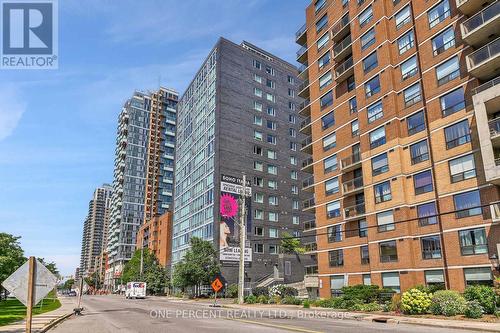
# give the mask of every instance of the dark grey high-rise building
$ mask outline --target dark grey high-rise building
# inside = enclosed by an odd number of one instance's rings
[[[297,95],[299,84],[296,68],[287,62],[247,42],[238,45],[221,37],[212,50],[178,103],[177,143],[176,152],[172,260],[175,265],[189,247],[189,239],[194,236],[213,241],[218,249],[226,278],[230,283],[237,280],[237,254],[233,251],[238,240],[238,192],[243,172],[251,188],[251,200],[246,200],[249,211],[247,232],[252,255],[247,272],[247,281],[251,286],[272,276],[280,262],[279,250],[280,238],[287,234],[300,237],[305,224],[313,220],[313,216],[302,211],[303,202],[311,200],[312,194],[301,191],[306,174],[301,171],[302,164],[308,157],[301,149],[301,144],[305,136],[298,131],[302,120],[298,113],[299,105],[302,101]],[[281,262],[285,275],[304,277],[304,265],[309,265],[309,270],[315,271],[315,258],[306,256],[300,265]]]

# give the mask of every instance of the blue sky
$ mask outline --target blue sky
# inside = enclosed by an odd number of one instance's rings
[[[59,4],[59,70],[0,71],[0,231],[23,237],[21,243],[27,255],[35,255],[55,261],[64,275],[72,274],[79,263],[82,226],[94,188],[105,182],[112,182],[115,142],[116,120],[123,103],[135,89],[143,90],[154,89],[160,84],[177,89],[181,94],[220,35],[238,43],[244,39],[293,63],[298,46],[294,42],[294,32],[305,22],[304,10],[310,0],[202,0],[196,1],[134,0],[61,0]]]

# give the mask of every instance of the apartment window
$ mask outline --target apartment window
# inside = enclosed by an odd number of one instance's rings
[[[293,111],[297,110],[296,109],[296,107],[295,103],[291,102],[288,103],[288,108]]]
[[[423,272],[425,277],[425,282],[427,286],[437,286],[441,287],[438,289],[445,289],[445,285],[444,274],[443,270],[427,270]]]
[[[317,42],[317,47],[318,51],[320,50],[328,43],[329,39],[329,34],[327,31]]]
[[[331,59],[330,52],[331,51],[327,51],[319,60],[318,58],[318,65],[320,70],[324,67],[329,64]]]
[[[268,101],[275,102],[275,96],[271,94],[267,93],[266,94],[266,98]]]
[[[272,238],[277,238],[278,236],[278,232],[276,228],[269,228],[269,237]]]
[[[259,88],[254,88],[254,95],[260,97],[262,97],[262,93],[263,93],[261,89]]]
[[[324,173],[328,173],[333,171],[337,169],[338,165],[337,159],[337,155],[335,154],[331,156],[330,156],[325,159],[324,160]]]
[[[449,162],[451,181],[453,183],[472,178],[476,177],[476,171],[475,166],[474,155],[470,154],[462,157],[451,160]]]
[[[289,115],[289,123],[294,124],[296,123],[296,116],[294,115]]]
[[[295,80],[293,76],[288,75],[287,78],[288,83],[290,84],[294,84],[295,82]]]
[[[339,217],[340,215],[340,201],[335,201],[327,204],[326,208],[327,210],[327,218],[332,218]]]
[[[274,245],[273,244],[269,245],[269,254],[278,254],[278,245]]]
[[[360,247],[360,250],[361,264],[369,264],[370,260],[369,259],[369,250],[368,245],[365,245]]]
[[[427,140],[423,140],[410,146],[410,150],[411,160],[412,165],[425,161],[429,159],[429,154],[428,149]]]
[[[264,182],[263,178],[259,177],[253,177],[253,182],[254,186],[263,187]]]
[[[427,237],[423,237],[421,238],[421,242],[422,258],[425,259],[437,259],[441,258],[441,248],[440,237],[438,236],[429,236]]]
[[[423,110],[418,112],[406,118],[408,132],[408,136],[410,136],[422,131],[425,130],[425,118]]]
[[[481,202],[479,190],[472,191],[459,194],[453,195],[455,210],[457,211],[455,214],[456,218],[463,218],[482,214]]]
[[[349,100],[349,106],[350,114],[357,113],[357,102],[356,97],[354,97]]]
[[[274,107],[267,107],[267,114],[271,116],[276,116],[276,113]]]
[[[278,204],[278,197],[273,195],[271,195],[268,197],[268,201],[269,205],[277,206]]]
[[[262,220],[264,216],[264,212],[263,211],[259,209],[255,209],[254,212],[254,219],[261,220]]]
[[[366,220],[364,219],[358,221],[358,233],[359,237],[367,237],[368,235],[368,224]]]
[[[258,146],[255,145],[254,148],[254,154],[262,156],[263,154],[263,152],[262,147]]]
[[[322,143],[323,141],[323,150],[326,151],[336,146],[336,133],[334,132],[323,138]]]
[[[382,284],[383,288],[386,288],[391,289],[397,293],[401,293],[400,284],[399,273],[397,272],[388,272],[386,273],[382,273]]]
[[[392,199],[390,181],[386,181],[386,182],[381,183],[374,186],[375,202],[375,203],[379,203],[389,201]]]
[[[266,125],[267,128],[272,130],[276,130],[276,122],[269,120],[267,120]]]
[[[371,275],[369,274],[363,274],[362,277],[363,281],[363,285],[369,285],[373,284],[371,282]]]
[[[365,94],[367,98],[372,96],[377,93],[380,92],[380,80],[378,75],[376,76],[367,82],[365,84]]]
[[[401,71],[402,79],[403,81],[417,74],[418,71],[417,60],[416,56],[412,57],[401,64]]]
[[[255,101],[254,104],[254,110],[261,112],[262,112],[262,107],[263,107],[262,103],[258,102]]]
[[[331,179],[330,179],[325,182],[325,194],[327,195],[331,195],[339,192],[339,184],[338,177],[336,177]]]
[[[262,126],[262,117],[258,116],[254,116],[254,124],[257,125]]]
[[[448,0],[444,0],[439,3],[439,4],[435,6],[430,10],[428,11],[428,15],[429,27],[432,28],[443,21],[448,17],[449,17],[451,12],[450,10],[450,6]]]
[[[293,170],[292,172],[291,170],[290,176],[291,174],[291,178],[292,180],[296,180],[298,179],[298,175],[297,171]]]
[[[332,81],[332,75],[331,71],[330,71],[325,74],[319,79],[319,86],[320,90],[324,88],[325,86],[329,85]]]
[[[260,61],[254,60],[253,61],[253,67],[254,67],[260,70],[262,67],[262,65]]]
[[[257,83],[262,83],[262,77],[256,74],[254,74],[254,81],[259,82]]]
[[[429,202],[431,203],[422,204],[417,206],[417,215],[419,219],[419,225],[422,226],[432,225],[437,224],[437,216],[436,203],[434,202]]]
[[[298,200],[293,200],[292,203],[292,207],[294,210],[298,210],[300,206],[300,204]]]
[[[296,225],[298,225],[300,222],[300,217],[298,216],[292,216],[292,223]]]
[[[382,126],[375,130],[370,133],[370,148],[373,149],[386,143],[385,128]]]
[[[264,248],[263,244],[258,243],[254,243],[254,252],[257,253],[264,253]]]
[[[448,49],[455,46],[455,32],[453,27],[450,27],[432,39],[433,54],[436,56],[442,53]]]
[[[397,245],[395,240],[384,242],[379,243],[380,255],[380,261],[383,262],[394,262],[398,260],[397,249]],[[384,287],[386,287],[385,284]]]
[[[266,79],[266,86],[270,88],[273,88],[274,90],[275,86],[275,82],[269,79]]]
[[[367,107],[367,111],[368,123],[371,123],[383,117],[383,113],[382,102],[381,100]]]
[[[297,195],[298,195],[299,189],[298,191],[298,186],[294,185],[292,185],[291,190],[292,194]]]
[[[328,22],[328,18],[327,14],[324,14],[316,23],[316,32],[319,33],[326,26]]]
[[[481,254],[488,253],[486,233],[485,228],[478,228],[476,229],[472,229],[459,231],[459,235],[461,251],[461,255],[468,255]]]
[[[327,1],[325,0],[317,0],[315,3],[315,11],[316,13],[324,7]]]
[[[330,243],[334,242],[338,242],[342,241],[342,225],[339,224],[339,225],[332,226],[327,228],[328,242]]]
[[[444,130],[445,134],[446,144],[447,150],[467,143],[471,141],[470,130],[468,120],[464,120],[460,122],[445,128]]]
[[[338,267],[343,266],[344,263],[343,258],[343,250],[341,249],[339,250],[335,250],[329,251],[329,263],[330,267]]]
[[[268,180],[268,186],[271,190],[272,189],[276,190],[278,186],[277,185],[277,181],[275,180]]]
[[[376,51],[375,51],[364,59],[363,62],[363,69],[365,74],[369,72],[373,69],[378,66],[377,54]]]
[[[333,91],[330,91],[324,95],[320,98],[320,105],[321,109],[323,109],[333,104]]]
[[[262,132],[256,131],[254,131],[254,139],[259,141],[263,141],[263,136]]]
[[[260,193],[254,193],[254,202],[259,203],[263,203],[264,201],[264,194]]]
[[[440,97],[440,101],[443,117],[445,117],[461,110],[465,108],[465,100],[463,87],[461,87],[444,95]]]
[[[407,88],[403,91],[405,107],[409,107],[421,101],[421,92],[420,85],[421,84],[417,83]]]
[[[257,236],[262,236],[264,235],[263,228],[261,227],[255,227],[254,230],[254,235]]]
[[[363,51],[375,43],[376,39],[375,28],[371,28],[371,29],[367,31],[364,35],[361,36],[361,50]]]
[[[351,133],[353,137],[359,135],[359,122],[357,119],[351,122]]]
[[[371,5],[365,9],[358,17],[360,27],[362,28],[372,20],[373,16],[373,10]]]
[[[355,89],[355,81],[354,74],[346,79],[347,85],[347,91],[350,92]]]
[[[449,60],[436,67],[436,74],[438,85],[442,85],[460,76],[459,60],[458,57],[454,57]]]
[[[277,141],[276,136],[269,134],[267,134],[267,143],[274,144],[275,146]]]
[[[466,286],[475,285],[482,285],[493,286],[493,281],[492,272],[490,267],[480,267],[476,268],[464,268],[464,274]]]
[[[396,29],[398,30],[403,26],[411,21],[411,10],[409,5],[407,5],[407,6],[400,10],[395,16]]]
[[[295,91],[293,89],[289,88],[288,89],[288,96],[293,98],[294,96],[295,98]]]
[[[267,151],[267,157],[270,159],[276,160],[277,158],[277,152],[273,150],[269,149]]]
[[[274,68],[270,67],[271,66],[266,66],[266,73],[267,73],[273,76],[275,75],[275,71]]]
[[[272,165],[268,165],[267,168],[267,172],[270,174],[277,175],[278,171],[278,170],[277,166]]]
[[[325,130],[335,125],[335,120],[334,113],[332,110],[331,112],[321,118],[322,125],[322,129]]]
[[[290,164],[294,165],[298,165],[298,161],[297,157],[294,156],[290,156]]]
[[[423,194],[424,193],[431,192],[433,189],[433,187],[431,171],[429,170],[416,174],[413,176],[414,184],[415,195]]]
[[[398,39],[397,43],[398,43],[399,54],[401,55],[412,48],[414,45],[414,35],[413,31],[410,31]]]
[[[290,150],[295,151],[297,151],[297,143],[295,142],[290,142]]]
[[[382,232],[394,230],[395,228],[393,212],[392,210],[388,210],[390,211],[381,212],[376,214],[377,223],[378,227],[378,232]]]
[[[387,153],[384,153],[374,157],[371,159],[372,169],[372,175],[375,176],[379,175],[388,171],[389,169],[388,161],[388,157]]]

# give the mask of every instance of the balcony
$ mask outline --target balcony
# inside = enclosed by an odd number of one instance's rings
[[[350,219],[359,217],[365,214],[365,203],[363,202],[349,207],[344,208],[344,218],[346,219]]]
[[[301,170],[308,173],[312,173],[313,171],[313,159],[314,158],[310,157],[309,158],[305,160],[302,162],[302,166]]]
[[[309,98],[310,94],[309,87],[310,84],[308,79],[307,79],[301,83],[298,87],[298,96],[305,99],[308,98]]]
[[[310,116],[310,104],[311,104],[309,99],[305,99],[299,106],[299,113],[300,115],[305,117]]]
[[[336,62],[338,62],[342,60],[352,53],[352,39],[351,35],[349,35],[346,37],[340,42],[335,45],[333,49],[334,53],[334,58]]]
[[[304,64],[307,60],[307,46],[303,46],[297,51],[296,56],[297,54],[297,62]]]
[[[475,95],[480,93],[499,84],[500,84],[500,76],[489,81],[484,83],[481,85],[477,87],[472,90],[472,95]]]
[[[300,27],[296,33],[295,32],[296,43],[302,46],[307,44],[307,27],[305,23],[301,28]]]
[[[350,29],[350,22],[349,13],[346,13],[332,28],[332,37],[333,41],[337,41],[342,39],[343,38],[349,33]]]
[[[490,137],[493,147],[496,148],[500,147],[500,117],[489,121],[488,124],[490,133]]]
[[[363,191],[364,187],[363,181],[363,177],[361,176],[348,181],[344,181],[343,184],[343,194],[345,195],[358,193]]]
[[[306,134],[311,134],[311,117],[308,117],[302,121],[300,127],[300,132]]]
[[[500,38],[498,38],[484,46],[470,54],[466,57],[468,70],[470,74],[482,80],[488,80],[498,76],[500,67]]]
[[[348,58],[345,61],[335,68],[335,79],[338,83],[342,82],[346,79],[353,74],[354,70],[353,64],[353,60],[352,56]]]
[[[341,160],[341,164],[342,172],[347,172],[352,170],[361,164],[361,153],[358,152],[348,157]]]
[[[306,63],[300,65],[298,69],[299,74],[298,77],[299,79],[304,80],[308,79],[308,62],[304,62]]]
[[[304,140],[302,141],[301,146],[301,151],[304,152],[311,154],[312,154],[312,138],[313,137],[309,136]]]
[[[312,198],[303,201],[303,211],[314,212],[315,210],[315,202],[314,198]]]
[[[314,177],[312,176],[306,179],[302,182],[302,190],[304,191],[308,191],[313,192],[314,190]]]
[[[482,10],[478,13],[468,19],[461,24],[462,37],[464,41],[470,45],[477,47],[484,44],[490,40],[491,36],[495,36],[500,27],[500,1],[497,1]]]
[[[316,224],[315,220],[308,220],[310,221],[305,221],[304,224],[304,231],[309,231],[315,228],[316,228]]]
[[[471,16],[479,11],[487,5],[493,3],[493,0],[456,0],[456,3],[457,9],[467,16]]]

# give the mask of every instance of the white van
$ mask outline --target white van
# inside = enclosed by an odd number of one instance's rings
[[[126,288],[125,295],[127,299],[132,298],[136,299],[139,298],[145,298],[146,296],[146,283],[144,282],[128,282],[126,286]]]

